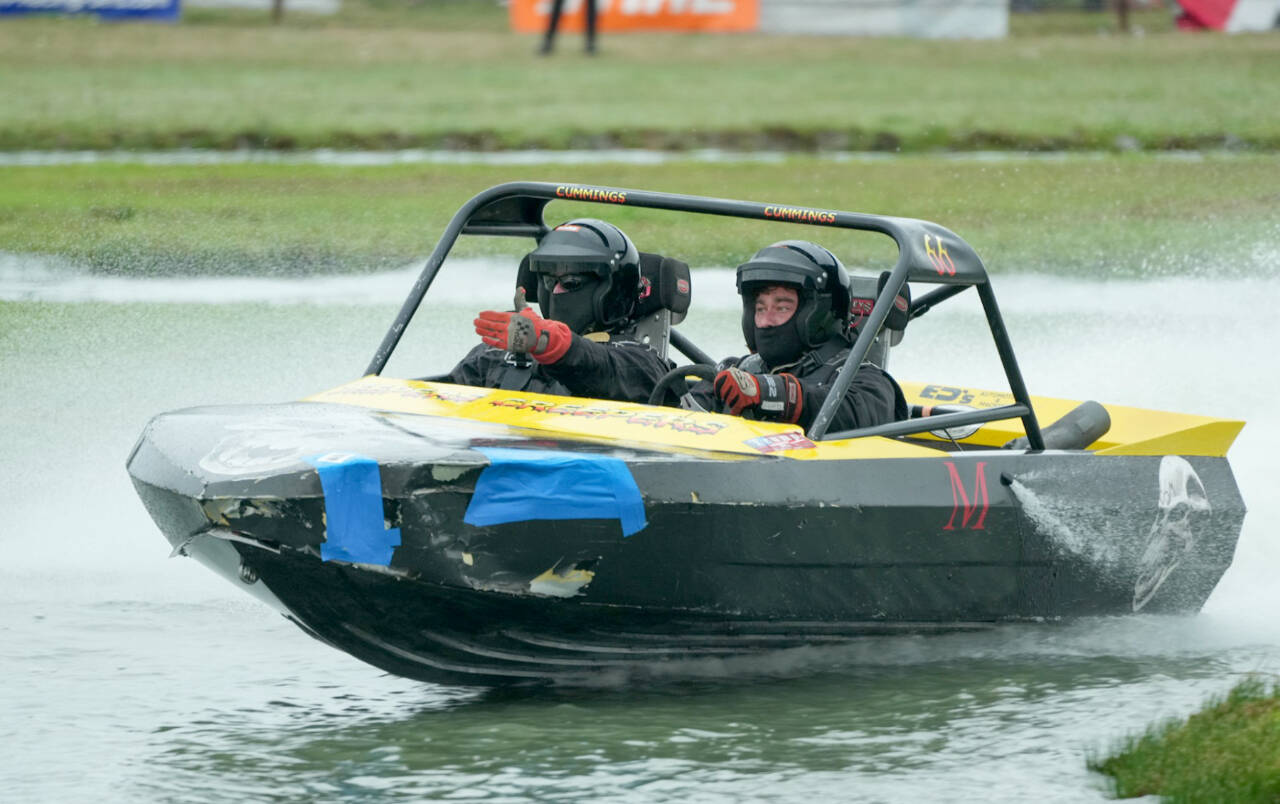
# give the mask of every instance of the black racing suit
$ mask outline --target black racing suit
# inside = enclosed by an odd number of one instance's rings
[[[623,331],[602,344],[573,333],[571,345],[560,360],[550,364],[540,364],[526,356],[513,356],[503,350],[481,344],[475,347],[447,374],[423,379],[434,381],[484,387],[645,403],[657,383],[674,365],[643,344],[625,339],[632,333]]]
[[[902,391],[894,379],[880,367],[870,363],[862,363],[826,430],[831,433],[908,419],[909,410]],[[735,365],[745,371],[758,374],[771,373],[786,373],[797,377],[802,389],[802,405],[797,424],[807,430],[813,422],[828,396],[831,385],[848,355],[850,347],[844,338],[832,338],[820,346],[805,353],[798,361],[769,370],[757,354],[722,361],[719,368],[725,369]],[[711,382],[704,381],[695,385],[691,391],[694,400],[709,410],[719,410],[719,404]],[[768,419],[758,410],[753,410],[756,419]]]

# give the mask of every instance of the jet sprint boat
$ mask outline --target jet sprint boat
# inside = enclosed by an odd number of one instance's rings
[[[507,183],[480,192],[453,216],[362,378],[287,404],[195,408],[159,414],[144,428],[127,466],[144,504],[177,554],[192,556],[274,607],[309,634],[381,669],[418,680],[479,684],[576,680],[702,657],[736,657],[801,646],[832,645],[873,635],[974,628],[1000,622],[1198,610],[1230,564],[1246,510],[1225,455],[1244,422],[1028,395],[984,264],[966,242],[941,225],[914,219],[575,184]],[[900,253],[892,270],[863,282],[858,335],[826,404],[809,429],[657,404],[632,404],[384,377],[381,371],[459,236],[543,237],[545,207],[557,199],[756,220],[766,243],[776,221],[870,231],[893,238]],[[902,383],[914,412],[908,421],[830,433],[834,405],[863,362],[879,362],[910,321],[970,288],[980,300],[1008,388],[992,391],[935,382]],[[672,325],[688,309],[689,268],[677,260],[644,254],[643,271],[653,290],[644,323],[653,348],[679,350],[696,365],[671,372],[650,401],[660,403],[712,360]]]

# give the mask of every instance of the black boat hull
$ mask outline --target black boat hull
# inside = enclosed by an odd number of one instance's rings
[[[414,416],[413,432],[391,415],[327,405],[299,404],[266,408],[195,409],[156,417],[130,457],[130,471],[145,505],[177,551],[194,556],[281,610],[309,633],[365,661],[402,676],[437,682],[478,684],[595,678],[610,672],[651,672],[674,661],[729,658],[792,647],[835,644],[871,634],[960,629],[1007,621],[1198,611],[1230,564],[1245,509],[1226,458],[980,451],[940,453],[938,457],[795,461],[768,455],[752,458],[613,447],[607,453],[624,461],[640,492],[646,525],[625,537],[617,519],[535,519],[476,527],[464,520],[487,459],[476,446],[518,442],[485,424]],[[383,518],[400,536],[385,566],[323,558],[327,524],[325,493],[316,469],[296,459],[314,446],[281,436],[281,449],[229,457],[228,442],[265,421],[282,431],[320,433],[327,449],[359,447],[379,464]],[[1185,486],[1194,475],[1196,500],[1171,501],[1160,484],[1172,465]],[[601,452],[599,445],[545,438],[520,443],[556,450]]]

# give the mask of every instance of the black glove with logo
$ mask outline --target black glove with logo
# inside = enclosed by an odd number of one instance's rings
[[[792,423],[798,421],[802,409],[803,399],[802,388],[797,378],[790,374],[753,374],[735,367],[718,372],[713,382],[714,393],[724,402],[727,412],[733,415],[741,415],[744,410],[751,409],[761,418]]]

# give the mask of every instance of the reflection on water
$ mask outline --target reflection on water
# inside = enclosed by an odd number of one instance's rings
[[[228,715],[209,711],[148,741],[145,763],[167,769],[162,785],[179,787],[216,780],[256,797],[276,792],[282,768],[287,770],[290,793],[314,795],[341,790],[405,799],[472,794],[527,800],[590,795],[637,802],[713,791],[727,799],[760,795],[787,798],[806,792],[830,797],[852,784],[883,791],[888,801],[927,796],[987,798],[981,792],[997,781],[1005,792],[994,800],[1080,800],[1098,796],[1081,763],[1082,751],[1106,749],[1108,736],[1144,726],[1151,719],[1191,709],[1239,663],[1262,658],[1245,645],[1223,653],[1164,653],[1158,647],[1196,637],[1190,621],[1147,618],[1139,622],[1099,621],[1068,627],[1015,627],[984,634],[874,639],[864,646],[811,657],[811,672],[797,675],[741,672],[731,678],[688,680],[639,688],[502,690],[471,694],[424,687],[337,692],[321,700],[276,688],[267,702]],[[140,791],[162,783],[149,776]]]
[[[1244,418],[1250,422],[1230,454],[1249,512],[1235,563],[1200,617],[1134,617],[925,637],[876,638],[838,648],[789,651],[749,662],[707,662],[668,668],[664,679],[591,688],[484,691],[441,688],[387,676],[317,642],[190,560],[174,559],[129,486],[123,460],[150,414],[195,404],[290,400],[359,376],[412,280],[412,271],[347,281],[103,284],[75,274],[9,269],[0,280],[0,406],[7,426],[0,452],[0,662],[6,682],[0,686],[0,788],[16,800],[414,800],[444,796],[502,801],[603,799],[628,801],[777,799],[1097,801],[1106,787],[1085,770],[1085,757],[1165,717],[1184,715],[1249,672],[1280,672],[1277,522],[1274,395],[1254,359],[1280,337],[1276,316],[1238,300],[1276,295],[1277,280],[1096,283],[1035,278],[997,279],[997,290],[1028,382],[1034,392]],[[507,267],[475,265],[456,286],[445,273],[390,373],[418,374],[447,367],[471,346],[473,312],[509,299]],[[991,385],[1000,382],[975,303],[913,322],[891,365],[903,379]],[[694,310],[682,329],[715,355],[742,349],[731,272],[697,272]],[[1212,338],[1195,329],[1211,319],[1188,311],[1228,310],[1212,319]]]

